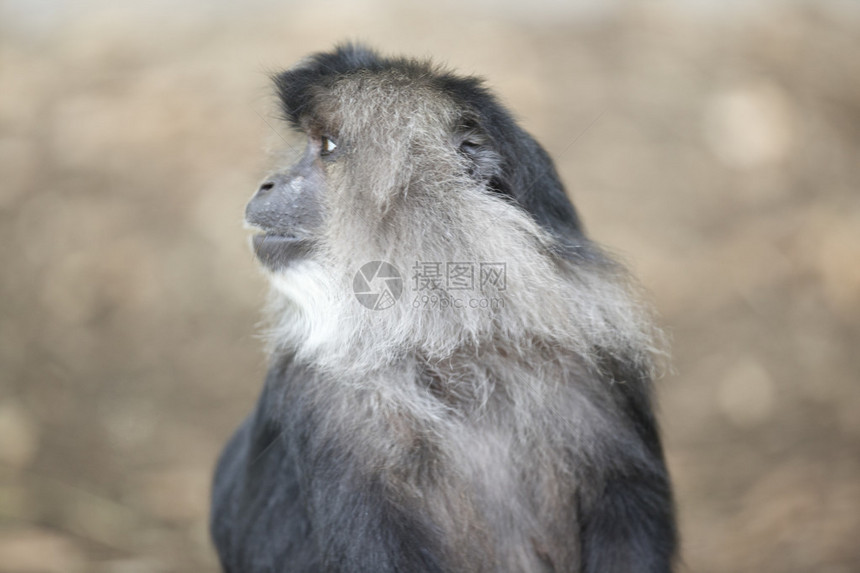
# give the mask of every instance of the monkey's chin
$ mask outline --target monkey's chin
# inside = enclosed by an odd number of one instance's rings
[[[311,242],[306,239],[270,233],[253,235],[252,240],[252,246],[255,254],[262,264],[271,270],[277,270],[285,268],[294,261],[306,258],[309,254],[311,249]]]

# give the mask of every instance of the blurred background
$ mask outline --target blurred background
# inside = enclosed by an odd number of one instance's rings
[[[430,56],[463,72],[481,74],[553,156],[592,236],[626,259],[651,293],[673,342],[674,370],[658,383],[662,418],[683,536],[683,572],[860,572],[860,120],[860,6],[854,1],[509,1],[364,2],[207,1],[0,0],[0,570],[4,573],[145,573],[218,571],[206,528],[211,470],[221,446],[255,401],[267,363],[255,331],[266,286],[253,260],[242,225],[243,206],[272,160],[267,150],[277,147],[277,114],[266,75],[343,39],[365,40],[386,53]]]

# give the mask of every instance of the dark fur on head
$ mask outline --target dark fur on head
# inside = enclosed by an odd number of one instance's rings
[[[564,237],[580,237],[582,232],[576,212],[567,197],[550,157],[539,144],[519,127],[510,115],[484,86],[480,78],[459,76],[416,60],[383,58],[363,46],[346,44],[329,53],[315,54],[296,67],[273,77],[286,119],[295,127],[301,128],[302,119],[313,110],[314,94],[326,89],[350,74],[396,70],[415,82],[430,85],[453,100],[462,112],[459,128],[463,151],[471,156],[487,175],[489,187],[517,199],[542,225]],[[480,153],[492,150],[497,161],[482,165]]]
[[[291,257],[263,257],[273,285],[271,341],[272,365],[256,410],[232,438],[220,460],[215,481],[212,532],[225,570],[231,572],[469,572],[578,571],[595,573],[671,571],[676,541],[671,492],[651,402],[651,384],[659,336],[624,270],[587,239],[549,157],[476,78],[457,76],[424,62],[384,58],[365,48],[350,45],[312,56],[274,79],[287,121],[310,137],[308,162],[289,172],[287,191],[317,197],[320,222]],[[503,298],[501,308],[420,308],[404,301],[384,311],[365,309],[353,297],[352,278],[363,263],[379,260],[410,270],[416,261],[505,262],[507,288],[488,286],[483,295]],[[266,183],[249,206],[249,219],[276,204]],[[337,139],[336,154],[320,158],[312,153],[327,138]]]

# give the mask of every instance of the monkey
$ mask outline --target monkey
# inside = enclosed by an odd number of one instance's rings
[[[253,249],[271,285],[266,330],[271,364],[255,409],[232,436],[217,463],[212,494],[211,533],[223,570],[229,573],[548,572],[619,573],[671,572],[676,558],[677,532],[672,491],[654,410],[653,385],[665,347],[651,310],[627,270],[589,238],[548,154],[477,77],[459,75],[430,61],[384,56],[362,45],[342,44],[272,76],[284,121],[307,141],[295,164],[274,171],[259,187],[245,208]]]

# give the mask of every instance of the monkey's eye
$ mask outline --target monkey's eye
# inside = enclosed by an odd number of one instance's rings
[[[320,155],[323,156],[329,155],[334,152],[337,147],[337,145],[334,140],[327,136],[321,136],[321,148]]]

